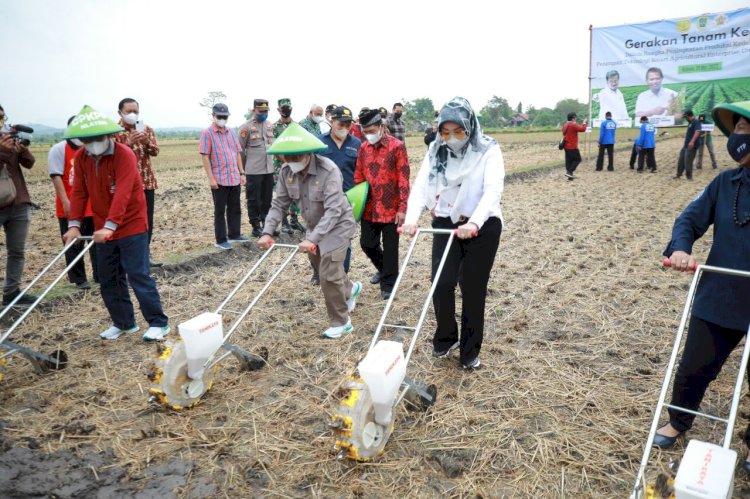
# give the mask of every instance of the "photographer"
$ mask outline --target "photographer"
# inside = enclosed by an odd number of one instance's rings
[[[0,207],[0,222],[4,229],[6,238],[7,256],[5,276],[3,291],[3,305],[8,305],[20,294],[20,286],[25,260],[25,246],[31,219],[31,202],[28,190],[20,166],[31,169],[35,162],[35,158],[29,151],[27,146],[16,137],[12,127],[6,127],[5,123],[7,119],[4,109],[0,106],[0,143],[0,168],[5,169],[10,177],[15,188],[15,198],[11,201]],[[19,299],[18,304],[32,304],[36,298],[27,294]]]

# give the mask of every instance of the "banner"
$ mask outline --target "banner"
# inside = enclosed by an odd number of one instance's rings
[[[682,111],[692,109],[696,115],[704,113],[709,117],[713,107],[720,103],[750,100],[750,8],[736,11],[628,25],[592,29],[592,48],[590,74],[593,125],[598,126],[608,110],[617,124],[638,126],[641,116],[649,116],[649,121],[657,126],[670,126],[682,122]]]

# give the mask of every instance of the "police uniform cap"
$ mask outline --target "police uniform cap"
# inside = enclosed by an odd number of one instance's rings
[[[269,108],[268,101],[264,99],[255,99],[254,102],[254,108],[262,111],[263,110],[268,110]]]

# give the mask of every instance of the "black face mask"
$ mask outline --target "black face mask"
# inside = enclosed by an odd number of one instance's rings
[[[291,115],[292,110],[290,109],[286,109],[282,108],[280,111],[280,113],[281,117],[286,118],[290,117]]]
[[[750,135],[744,134],[731,133],[728,139],[727,146],[727,151],[734,161],[739,162],[748,154],[750,154]]]
[[[396,119],[400,119],[402,115],[402,112],[395,112],[394,114],[394,118]]]

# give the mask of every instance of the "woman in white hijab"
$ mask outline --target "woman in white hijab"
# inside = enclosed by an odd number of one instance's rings
[[[452,350],[460,349],[460,362],[464,369],[474,369],[480,365],[479,355],[483,338],[485,302],[488,282],[498,247],[503,225],[501,207],[501,199],[504,182],[504,164],[499,144],[493,139],[483,134],[472,107],[465,98],[456,97],[443,106],[438,116],[438,139],[431,143],[410,194],[403,232],[408,235],[416,234],[418,220],[424,208],[430,210],[433,228],[457,229],[457,239],[451,247],[433,298],[437,327],[433,340],[433,356],[439,358],[448,356]],[[448,239],[448,235],[434,235],[432,251],[432,277],[434,277]],[[455,318],[455,289],[457,284],[461,285],[462,299],[461,326],[460,331]]]

